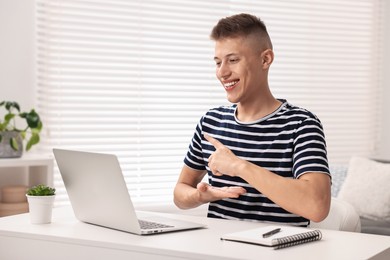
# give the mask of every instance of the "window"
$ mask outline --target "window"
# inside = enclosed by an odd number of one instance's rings
[[[275,60],[270,72],[270,86],[275,96],[310,110],[319,116],[324,126],[328,144],[329,159],[331,164],[346,163],[351,154],[368,155],[375,149],[380,128],[378,119],[381,40],[382,13],[380,0],[342,1],[309,0],[295,1],[237,1],[173,0],[169,1],[83,0],[36,0],[36,83],[38,108],[46,126],[40,148],[47,152],[56,147],[116,154],[119,158],[129,190],[136,203],[158,203],[171,202],[173,189],[182,166],[186,151],[196,125],[202,115],[211,107],[226,104],[225,93],[215,78],[213,56],[215,47],[208,37],[212,27],[220,18],[239,12],[249,12],[259,16],[265,21],[274,44]],[[59,200],[67,204],[67,197],[59,173],[55,169],[55,181]]]

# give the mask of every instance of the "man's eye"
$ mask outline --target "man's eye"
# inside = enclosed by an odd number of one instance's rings
[[[229,59],[230,64],[231,63],[235,63],[238,62],[238,59]]]

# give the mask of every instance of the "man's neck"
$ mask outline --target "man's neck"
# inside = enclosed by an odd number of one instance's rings
[[[282,103],[282,102],[276,99],[272,96],[271,97],[265,98],[256,102],[251,104],[245,103],[244,104],[240,103],[237,104],[236,116],[239,121],[243,122],[251,122],[256,121],[272,113],[278,109]]]

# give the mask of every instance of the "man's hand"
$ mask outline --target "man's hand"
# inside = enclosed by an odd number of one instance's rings
[[[247,191],[242,187],[232,186],[234,187],[214,187],[202,181],[202,180],[207,173],[206,170],[196,170],[184,165],[180,174],[178,182],[175,187],[174,192],[174,201],[177,206],[182,209],[188,209],[196,207],[206,203],[228,198],[237,198],[241,195],[245,194]]]
[[[206,134],[204,134],[205,139],[211,143],[215,147],[216,151],[208,157],[208,165],[214,175],[219,176],[224,175],[222,174],[228,175],[233,177],[238,175],[238,171],[239,165],[245,162],[245,161],[239,158],[228,148],[220,142],[214,138]]]
[[[228,198],[237,198],[241,195],[246,193],[246,190],[242,187],[234,186],[217,188],[219,187],[214,187],[204,182],[202,182],[197,185],[197,189],[199,192],[200,196],[200,200],[204,203],[206,203],[223,199]]]

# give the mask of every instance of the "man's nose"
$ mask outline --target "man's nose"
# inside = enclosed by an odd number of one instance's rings
[[[217,71],[217,74],[218,78],[222,79],[226,79],[230,76],[231,72],[229,66],[223,62],[220,65],[220,66]]]

